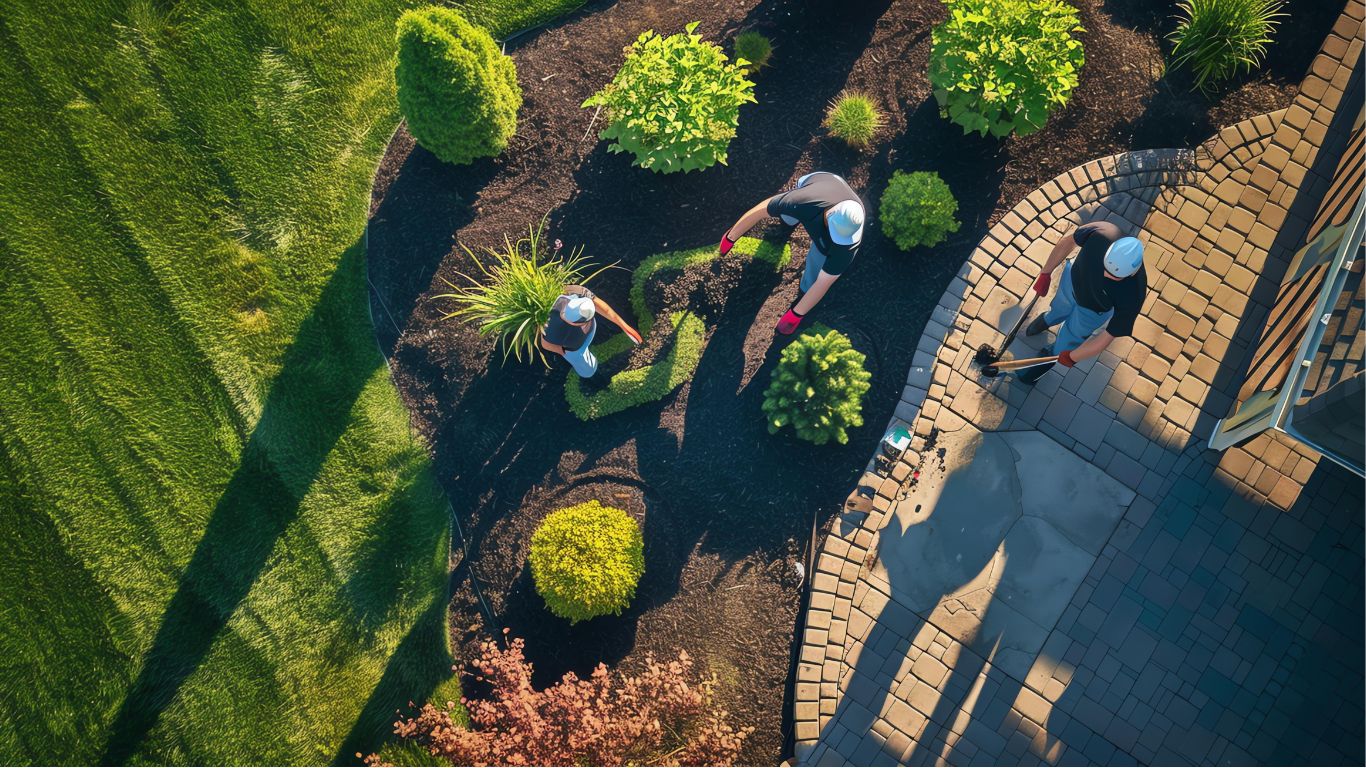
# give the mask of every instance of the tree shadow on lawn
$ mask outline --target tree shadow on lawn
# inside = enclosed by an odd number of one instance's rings
[[[370,343],[364,314],[357,311],[362,292],[364,245],[358,241],[345,251],[309,317],[303,321],[273,383],[258,422],[242,452],[239,466],[226,486],[164,612],[155,637],[113,723],[101,764],[127,764],[189,677],[200,667],[219,635],[265,568],[278,540],[298,516],[299,506],[330,452],[352,420],[352,410],[363,388],[382,362]]]

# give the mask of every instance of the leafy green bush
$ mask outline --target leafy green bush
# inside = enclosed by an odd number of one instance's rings
[[[477,323],[481,334],[498,338],[504,346],[504,361],[510,353],[521,361],[524,353],[529,357],[535,355],[548,364],[539,343],[539,332],[548,320],[554,304],[566,284],[585,285],[608,267],[585,274],[593,266],[582,258],[582,247],[562,256],[559,240],[549,254],[544,253],[544,217],[538,225],[528,228],[528,236],[514,242],[505,236],[505,245],[502,249],[486,248],[492,260],[486,265],[468,247],[464,248],[483,274],[484,281],[459,273],[467,284],[460,287],[441,277],[453,292],[436,295],[434,299],[453,300],[458,306],[441,318],[467,318]]]
[[[566,377],[566,399],[573,414],[585,421],[604,417],[666,396],[691,378],[696,369],[705,346],[706,327],[704,318],[690,312],[670,312],[660,324],[644,299],[644,285],[655,274],[664,270],[681,270],[716,259],[718,254],[714,244],[690,250],[657,254],[646,259],[633,272],[630,299],[643,338],[657,331],[673,334],[665,355],[650,365],[617,373],[605,387],[591,394],[584,393],[582,380],[576,376]],[[758,259],[771,265],[776,273],[791,259],[790,246],[742,236],[730,253]],[[601,363],[632,350],[631,342],[623,333],[594,346],[593,351]]]
[[[861,426],[864,422],[861,415],[862,399],[869,388],[870,373],[863,367],[865,356],[854,349],[846,335],[817,325],[784,348],[761,406],[768,419],[768,432],[776,433],[785,426],[792,426],[799,438],[821,445],[832,439],[842,444],[849,439],[845,428]]]
[[[870,96],[856,92],[845,92],[831,102],[824,124],[831,134],[843,140],[852,147],[865,147],[876,132],[884,123],[883,117]]]
[[[949,187],[936,172],[914,172],[909,174],[898,170],[894,174],[880,201],[879,218],[884,233],[904,251],[920,245],[933,246],[943,241],[949,233],[957,232],[961,225],[955,215],[959,205]]]
[[[771,40],[767,36],[752,30],[739,33],[734,40],[734,50],[737,60],[747,61],[747,71],[752,72],[767,66],[772,54],[773,49]]]
[[[1171,67],[1189,67],[1194,73],[1196,87],[1203,91],[1236,75],[1240,69],[1248,73],[1260,64],[1279,18],[1286,16],[1280,12],[1282,0],[1185,0],[1177,5],[1184,15],[1170,38],[1175,44],[1172,53]]]
[[[605,614],[620,614],[634,596],[636,586],[644,571],[642,534],[639,524],[620,509],[604,506],[595,500],[553,512],[544,519],[532,535],[529,561],[536,588],[551,612],[574,623]]]
[[[608,123],[600,138],[615,140],[609,151],[633,153],[637,166],[663,173],[707,168],[718,162],[725,164],[729,142],[736,134],[740,105],[753,101],[753,83],[746,79],[743,66],[729,62],[720,47],[695,35],[696,21],[686,26],[686,33],[660,37],[652,31],[645,32],[628,48],[625,61],[612,82],[583,103],[583,107],[598,106],[605,110]]]
[[[404,12],[397,22],[398,57],[395,71],[398,103],[413,137],[424,147],[446,163],[463,164],[501,153],[516,130],[516,121],[522,98],[512,59],[503,55],[489,34],[449,8],[430,6]]]
[[[928,76],[942,114],[968,131],[1002,137],[1014,132],[1024,136],[1043,128],[1051,110],[1065,104],[1076,85],[1084,59],[1082,44],[1071,35],[1082,30],[1076,10],[1060,0],[946,0],[950,17],[933,30]]]

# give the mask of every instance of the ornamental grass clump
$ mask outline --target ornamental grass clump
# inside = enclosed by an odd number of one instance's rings
[[[450,8],[430,6],[404,12],[397,22],[398,55],[395,71],[398,105],[416,142],[447,163],[465,164],[501,153],[516,130],[517,113],[523,101],[512,59],[502,53],[489,34]]]
[[[482,280],[457,272],[467,283],[458,286],[443,278],[442,280],[453,292],[436,295],[433,299],[453,301],[457,307],[441,318],[464,318],[476,323],[481,334],[497,338],[504,348],[504,361],[511,353],[518,361],[535,356],[548,365],[539,343],[539,332],[548,320],[554,304],[566,284],[584,285],[609,267],[603,267],[589,273],[593,266],[582,257],[582,246],[565,255],[560,241],[556,240],[552,249],[547,249],[544,238],[545,218],[540,223],[528,229],[528,236],[514,241],[507,237],[502,248],[487,248],[487,260],[480,260],[469,247],[462,246],[481,272]]]
[[[635,158],[634,165],[661,173],[695,170],[726,163],[728,146],[736,134],[740,105],[754,101],[753,86],[740,62],[730,62],[720,47],[695,35],[696,21],[686,26],[686,33],[662,37],[649,30],[626,49],[626,60],[611,83],[584,102],[582,106],[603,108],[608,125],[599,137],[613,140],[609,152],[630,152]]]
[[[766,36],[761,33],[750,30],[738,34],[734,39],[734,51],[737,60],[744,60],[747,71],[752,73],[768,65],[773,51],[772,41]]]
[[[884,119],[871,97],[860,92],[845,92],[832,101],[823,124],[831,134],[841,139],[851,146],[858,148],[867,146],[873,136],[884,124]]]
[[[787,426],[792,426],[799,438],[820,445],[832,440],[842,444],[848,441],[847,428],[860,426],[864,423],[861,415],[862,399],[870,387],[870,373],[864,368],[865,356],[854,349],[846,335],[830,329],[817,327],[800,336],[785,348],[766,391],[762,408],[768,420],[768,430],[772,434]]]
[[[898,170],[894,174],[880,201],[879,219],[884,232],[903,251],[918,246],[932,246],[941,243],[950,233],[959,231],[960,223],[956,218],[958,204],[950,188],[937,173],[920,171],[909,173]]]
[[[942,115],[970,132],[1001,137],[1014,133],[1025,136],[1044,127],[1051,111],[1064,105],[1077,85],[1084,58],[1082,44],[1071,35],[1082,31],[1077,10],[1060,0],[945,0],[950,17],[933,30],[929,69],[929,79]]]
[[[604,506],[595,500],[553,512],[545,518],[532,535],[529,561],[536,588],[551,612],[574,623],[607,614],[620,614],[634,596],[636,586],[644,571],[642,534],[639,524],[622,510]]]
[[[1193,72],[1197,89],[1205,91],[1237,75],[1239,71],[1250,72],[1260,65],[1279,19],[1287,15],[1280,12],[1283,3],[1279,0],[1185,0],[1177,5],[1184,15],[1170,37],[1174,44],[1171,63],[1172,68],[1188,68]]]
[[[587,680],[569,671],[559,682],[541,691],[533,687],[533,667],[524,657],[524,640],[512,639],[505,650],[493,641],[483,642],[480,657],[471,666],[489,691],[488,698],[460,700],[468,715],[468,726],[455,713],[455,701],[441,708],[426,703],[417,715],[396,722],[394,734],[421,746],[431,756],[458,766],[480,765],[609,766],[634,765],[733,765],[753,727],[735,728],[729,722],[729,713],[714,706],[712,695],[715,677],[703,678],[694,672],[692,658],[682,650],[674,661],[660,662],[647,652],[642,670],[629,676],[599,664]],[[380,756],[372,755],[365,760],[368,766],[384,765]]]

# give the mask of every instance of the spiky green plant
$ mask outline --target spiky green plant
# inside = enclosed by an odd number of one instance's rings
[[[776,433],[786,426],[792,426],[799,438],[820,445],[832,440],[842,444],[848,441],[847,428],[862,425],[862,399],[870,387],[871,374],[864,368],[865,356],[853,348],[846,335],[817,325],[785,347],[774,371],[762,405],[770,433]]]
[[[738,34],[734,40],[734,50],[736,58],[747,62],[747,71],[752,72],[767,66],[773,51],[772,41],[766,36],[758,32],[750,30]]]
[[[871,97],[859,92],[844,92],[837,99],[832,100],[824,122],[825,127],[834,135],[854,147],[864,147],[869,143],[872,137],[884,124],[884,119]]]
[[[1184,15],[1169,38],[1174,42],[1171,64],[1173,68],[1190,68],[1195,77],[1195,86],[1203,92],[1243,71],[1248,73],[1260,65],[1279,19],[1287,15],[1281,12],[1282,0],[1183,0],[1177,5]]]
[[[481,334],[497,338],[503,346],[505,361],[510,354],[520,361],[533,355],[548,364],[539,343],[539,332],[548,320],[554,304],[566,284],[585,285],[612,264],[588,273],[595,265],[583,259],[581,246],[563,255],[561,242],[556,240],[549,254],[545,253],[544,232],[546,221],[544,217],[537,225],[528,227],[528,235],[515,241],[506,236],[503,248],[486,248],[491,261],[482,261],[466,246],[461,245],[482,272],[482,280],[457,272],[468,284],[459,286],[441,278],[453,292],[436,295],[433,299],[454,301],[457,307],[441,318],[466,318],[476,323]]]

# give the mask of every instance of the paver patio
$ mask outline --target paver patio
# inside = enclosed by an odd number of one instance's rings
[[[1360,479],[1285,437],[1267,433],[1221,454],[1204,448],[1215,422],[1229,411],[1288,264],[1341,163],[1362,163],[1362,2],[1352,0],[1324,45],[1291,108],[1229,127],[1199,149],[1136,152],[1095,161],[1058,177],[1022,201],[992,229],[948,290],[923,335],[896,418],[917,434],[912,449],[885,480],[869,472],[863,484],[877,493],[871,513],[848,511],[836,520],[818,559],[806,621],[794,708],[798,762],[819,764],[1354,763],[1363,762],[1363,499]],[[1146,242],[1151,294],[1132,339],[1119,340],[1097,359],[1048,374],[1034,387],[978,377],[971,354],[1018,318],[1032,281],[1053,243],[1079,223],[1097,218],[1111,219]],[[1011,353],[1030,357],[1042,341],[1021,340]]]

